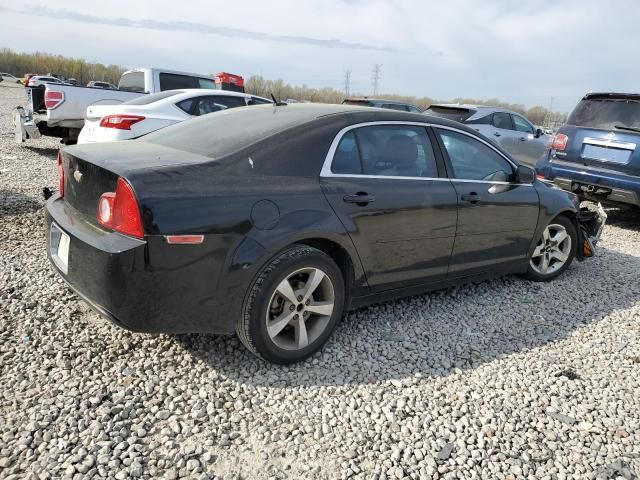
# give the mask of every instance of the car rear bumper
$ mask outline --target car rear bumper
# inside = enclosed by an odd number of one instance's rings
[[[564,163],[560,164],[555,162],[550,164],[545,173],[548,179],[561,188],[578,194],[581,199],[593,201],[611,205],[629,205],[640,206],[640,177],[631,176],[602,169],[595,169],[588,167],[571,166]]]
[[[203,246],[179,245],[173,256],[168,254],[167,248],[176,247],[168,245],[162,236],[153,236],[140,240],[97,228],[80,219],[79,215],[58,196],[48,199],[46,219],[47,253],[52,265],[68,285],[97,312],[117,325],[131,331],[155,333],[230,333],[234,331],[236,318],[240,311],[240,296],[217,291],[215,274],[216,264],[205,260],[210,251],[203,252]],[[65,269],[56,258],[55,243],[52,239],[52,223],[59,231],[69,235],[68,261]]]

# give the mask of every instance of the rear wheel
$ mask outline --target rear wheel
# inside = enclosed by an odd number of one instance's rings
[[[577,235],[575,227],[572,221],[564,216],[559,216],[552,220],[550,224],[546,226],[530,258],[529,267],[525,275],[528,278],[535,281],[549,281],[561,275],[570,265],[575,256],[577,245]]]
[[[320,250],[304,245],[293,245],[274,257],[253,281],[244,304],[243,314],[237,323],[236,330],[241,341],[251,352],[271,362],[285,364],[301,361],[316,352],[326,342],[342,315],[344,304],[344,281],[341,271],[330,257]]]

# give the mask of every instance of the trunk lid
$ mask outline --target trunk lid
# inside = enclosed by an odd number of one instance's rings
[[[62,150],[62,164],[65,177],[64,202],[86,217],[87,221],[97,225],[96,215],[99,200],[103,193],[115,191],[118,176],[130,182],[141,206],[146,193],[150,191],[149,186],[169,181],[173,183],[175,175],[167,175],[167,170],[177,171],[184,173],[190,169],[212,161],[212,159],[193,153],[140,141],[128,141],[98,144],[73,145]]]
[[[556,151],[557,159],[582,165],[609,169],[632,175],[640,175],[640,96],[617,94],[591,94],[582,99],[570,116],[567,122],[558,132],[569,137],[564,152]]]

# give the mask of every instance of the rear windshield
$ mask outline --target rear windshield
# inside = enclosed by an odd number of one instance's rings
[[[629,99],[591,98],[581,101],[574,109],[567,121],[568,124],[578,126],[610,130],[618,126],[634,128],[640,128],[640,101]]]
[[[216,89],[216,86],[213,78],[201,78],[193,76],[169,73],[160,73],[159,77],[160,81],[160,90],[168,90],[189,88]]]
[[[422,113],[426,113],[425,114],[447,119],[462,123],[466,120],[473,115],[474,112],[469,110],[470,109],[463,108],[431,106]]]
[[[286,107],[280,107],[276,111],[271,105],[262,105],[251,108],[233,108],[209,114],[156,131],[145,136],[144,141],[203,155],[213,158],[218,158],[237,151],[263,139],[313,119],[303,115],[299,115],[296,110]]]
[[[125,91],[143,93],[145,92],[144,72],[131,72],[123,74],[119,82],[118,89]]]
[[[145,105],[176,95],[180,94],[185,92],[179,90],[171,90],[153,94],[141,96],[123,103],[123,104],[128,105]]]

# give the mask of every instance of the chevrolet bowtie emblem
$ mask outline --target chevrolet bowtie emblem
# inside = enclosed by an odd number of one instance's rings
[[[83,174],[77,169],[76,169],[73,174],[73,176],[76,181],[76,182],[80,183],[82,179]]]

